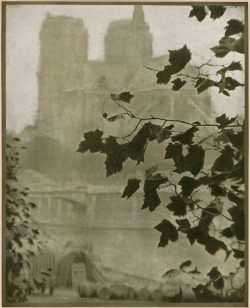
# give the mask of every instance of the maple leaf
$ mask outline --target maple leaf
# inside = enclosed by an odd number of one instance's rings
[[[172,131],[171,130],[174,126],[175,125],[171,125],[167,127],[161,129],[159,133],[157,134],[156,138],[158,142],[159,143],[160,143],[167,139],[172,135]]]
[[[103,143],[101,138],[103,134],[103,132],[97,129],[97,130],[84,133],[84,136],[85,140],[81,142],[77,151],[83,153],[87,152],[89,150],[91,153],[100,152],[103,146]]]
[[[198,94],[199,94],[206,90],[210,87],[216,84],[215,83],[212,79],[211,81],[211,79],[199,78],[196,83],[195,86],[195,87],[197,90]]]
[[[183,133],[178,134],[174,136],[170,139],[175,142],[178,141],[183,144],[187,144],[189,145],[193,143],[192,138],[193,140],[194,134],[194,133],[198,131],[199,129],[195,126],[192,127]]]
[[[237,116],[232,118],[228,118],[225,113],[223,114],[215,119],[217,121],[215,122],[219,124],[219,126],[217,127],[222,128],[223,128],[234,122],[236,120]]]
[[[188,153],[185,157],[185,168],[188,172],[189,171],[195,176],[198,174],[203,167],[204,164],[205,152],[201,145],[195,144],[194,145],[190,145],[188,148]]]
[[[220,185],[213,183],[215,184],[212,184],[208,185],[211,190],[211,195],[212,195],[216,197],[221,196],[225,196],[226,194],[226,190],[222,187]]]
[[[161,203],[161,201],[158,195],[157,190],[161,184],[162,184],[168,181],[168,179],[167,178],[162,176],[160,173],[157,173],[153,175],[147,177],[144,184],[144,202],[142,208],[143,209],[149,208],[150,211],[154,211],[157,206]]]
[[[120,101],[128,103],[130,103],[130,100],[135,96],[133,95],[129,92],[125,92],[127,91],[123,92],[119,93],[121,94],[117,94],[111,93],[111,99],[114,101]]]
[[[176,79],[171,82],[173,83],[172,90],[177,91],[183,87],[186,83],[186,81],[184,80],[182,80],[179,78]]]
[[[102,148],[101,152],[107,154],[107,157],[105,162],[106,168],[106,175],[107,177],[122,170],[123,164],[128,157],[128,154],[126,150],[123,145],[119,145],[117,142],[115,137],[111,136],[109,136],[105,141],[105,143]]]
[[[176,219],[176,222],[179,226],[178,230],[184,232],[188,230],[191,226],[189,221],[185,218],[186,219]]]
[[[225,36],[219,41],[219,45],[214,47],[210,48],[215,54],[215,56],[221,58],[225,56],[230,52],[232,51],[236,51],[240,53],[244,53],[244,38],[242,35],[240,39],[235,40],[237,39],[231,37]]]
[[[158,224],[158,225],[154,227],[157,231],[161,232],[161,234],[160,241],[158,246],[161,247],[165,247],[168,243],[170,241],[174,242],[178,240],[178,232],[175,226],[169,221],[165,219]]]
[[[228,71],[234,71],[238,70],[242,71],[243,69],[241,63],[239,61],[235,62],[237,61],[233,61],[231,64],[225,67],[224,67],[218,71],[217,70],[217,74],[222,74],[227,72]]]
[[[196,17],[199,22],[201,22],[206,17],[207,13],[205,9],[205,6],[192,6],[192,10],[190,12],[189,17]]]
[[[169,61],[172,66],[175,73],[177,73],[182,70],[191,59],[191,53],[190,51],[185,44],[183,47],[183,48],[176,50],[169,50]]]
[[[136,178],[134,179],[128,179],[127,185],[126,186],[123,192],[122,197],[123,198],[127,197],[127,199],[131,197],[138,189],[140,185],[141,180]]]
[[[214,19],[219,18],[222,16],[223,16],[224,13],[226,9],[226,7],[222,6],[208,6],[209,11],[210,9],[211,15],[210,13],[210,18]]]
[[[241,21],[240,21],[236,19],[232,19],[227,22],[228,26],[225,27],[226,31],[225,32],[225,36],[229,36],[234,35],[239,33],[244,32],[244,26]]]
[[[171,143],[166,147],[165,159],[173,159],[176,167],[178,168],[175,171],[180,173],[185,171],[185,162],[184,157],[182,153],[182,144],[178,143]]]
[[[196,188],[199,186],[199,182],[193,178],[187,176],[183,176],[185,177],[182,177],[178,184],[181,186],[182,190],[183,197],[188,197],[194,190]]]
[[[166,84],[170,81],[172,74],[176,73],[175,72],[175,70],[173,66],[172,65],[168,65],[166,66],[165,66],[163,70],[158,72],[156,75],[157,79],[157,84]]]
[[[244,84],[242,84],[235,79],[234,79],[231,77],[226,77],[225,80],[225,89],[232,90],[233,90],[239,86],[244,86]]]
[[[232,169],[234,165],[233,156],[233,150],[230,146],[226,145],[224,149],[220,152],[222,153],[215,161],[211,169],[213,173],[217,171],[222,172],[228,171]]]
[[[229,238],[233,237],[234,235],[233,231],[231,227],[227,227],[229,228],[224,228],[226,229],[222,230],[221,234],[226,237]]]
[[[170,211],[173,211],[173,214],[177,216],[182,216],[186,215],[186,205],[187,205],[184,199],[180,196],[171,196],[170,199],[171,199],[171,203],[168,204],[167,207]]]

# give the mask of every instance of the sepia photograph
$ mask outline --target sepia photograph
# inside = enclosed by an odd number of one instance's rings
[[[155,307],[190,306],[203,307],[248,306],[248,100],[248,2],[98,2],[2,1],[2,214],[2,306],[7,307],[136,307],[140,306]]]

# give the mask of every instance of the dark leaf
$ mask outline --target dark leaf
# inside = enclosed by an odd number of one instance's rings
[[[205,9],[205,6],[191,6],[193,7],[191,11],[190,12],[189,17],[196,17],[199,22],[201,22],[206,17],[207,13]]]
[[[207,275],[210,279],[214,281],[215,280],[216,280],[221,276],[221,272],[219,271],[218,270],[217,266],[215,267],[213,267]]]
[[[168,243],[169,240],[173,242],[177,241],[178,239],[178,232],[175,226],[169,221],[165,219],[161,221],[161,223],[154,227],[157,231],[161,232],[161,236],[159,244],[159,247],[165,247]]]
[[[230,51],[234,51],[234,44],[236,40],[234,38],[230,37],[223,37],[219,42],[219,46],[212,47],[211,49],[215,54],[215,56],[221,58],[227,55]]]
[[[244,205],[244,198],[238,197],[235,193],[231,192],[228,192],[227,196],[230,201],[236,203],[239,207],[243,207]]]
[[[191,260],[189,260],[184,262],[178,267],[181,269],[185,268],[183,267],[187,267],[191,266],[192,263]]]
[[[208,288],[201,284],[200,284],[194,288],[192,288],[194,293],[196,297],[199,301],[204,302],[218,301],[217,298],[212,291],[211,292]]]
[[[174,215],[178,216],[182,216],[186,215],[186,205],[187,205],[184,199],[180,196],[171,196],[170,199],[171,199],[171,203],[168,204],[167,207],[170,211],[172,211]]]
[[[175,73],[177,73],[182,70],[191,59],[191,53],[189,49],[188,49],[186,45],[184,45],[183,48],[176,50],[169,50],[169,60],[170,64],[174,67],[175,71]]]
[[[235,259],[236,258],[244,258],[244,251],[236,249],[233,249]]]
[[[191,226],[189,221],[185,218],[186,219],[180,219],[178,220],[177,218],[176,222],[179,226],[178,231],[180,231],[184,232],[188,230],[188,228],[189,230]]]
[[[183,87],[186,83],[186,81],[184,80],[182,80],[179,78],[176,79],[171,82],[173,83],[172,90],[177,91]]]
[[[20,139],[16,137],[14,138],[13,139],[13,140],[19,142],[20,140]]]
[[[215,287],[217,289],[223,289],[224,285],[224,280],[222,277],[218,279],[219,280],[213,281],[214,288]]]
[[[240,262],[240,266],[243,267],[245,266],[245,261],[243,260]]]
[[[226,77],[225,80],[225,89],[230,90],[234,90],[236,87],[241,86],[245,86],[236,80],[231,77]],[[236,119],[236,118],[237,117],[233,118]],[[230,123],[232,123],[231,121]]]
[[[240,220],[231,225],[231,227],[233,231],[234,234],[238,240],[243,241],[245,240],[245,226],[243,218],[242,220]]]
[[[226,31],[225,32],[225,36],[231,36],[239,33],[244,32],[244,26],[241,21],[240,21],[236,19],[232,19],[227,22],[228,26],[225,27]]]
[[[178,143],[171,143],[166,147],[165,159],[173,159],[176,167],[177,168],[175,171],[180,173],[185,171],[185,162],[184,157],[182,153],[182,144]]]
[[[151,212],[153,211],[160,205],[161,201],[157,192],[157,190],[153,190],[144,194],[144,201],[142,207],[142,209],[144,209],[148,208]]]
[[[154,175],[149,176],[151,177],[146,178],[144,185],[144,202],[142,208],[143,209],[149,208],[150,211],[154,211],[157,206],[161,203],[161,201],[158,195],[157,190],[161,184],[162,184],[168,181],[168,179],[162,176],[162,175],[158,173]]]
[[[209,236],[207,236],[205,244],[205,248],[207,252],[214,255],[219,249],[221,249],[227,251],[227,248],[224,242],[221,241],[216,239],[216,238]]]
[[[112,122],[113,122],[120,119],[124,119],[124,115],[120,114],[107,118],[107,121]]]
[[[211,13],[210,14],[210,18],[214,19],[219,18],[222,16],[223,16],[224,13],[226,9],[226,7],[222,6],[208,6],[208,10],[209,9]]]
[[[211,190],[211,195],[215,196],[216,197],[221,196],[225,196],[226,194],[226,190],[224,188],[217,184],[210,184],[209,187]]]
[[[233,168],[234,164],[233,157],[233,151],[231,147],[227,145],[226,145],[224,149],[221,151],[222,153],[215,161],[212,167],[212,172],[218,171],[221,172],[229,171]]]
[[[130,100],[135,96],[133,95],[129,92],[122,92],[119,94],[113,94],[112,92],[111,96],[111,99],[115,101],[121,101],[123,102],[130,103]]]
[[[162,129],[161,126],[153,124],[154,123],[147,123],[149,132],[149,141],[153,141],[153,140],[157,139],[157,137],[160,133]]]
[[[188,197],[194,190],[196,188],[199,186],[199,182],[193,178],[187,176],[183,176],[185,177],[182,177],[178,184],[180,185],[182,189],[182,193],[184,197]]]
[[[175,70],[173,66],[169,65],[168,65],[164,67],[164,70],[160,71],[156,74],[157,80],[157,84],[166,84],[170,81],[172,74],[176,73],[175,72]]]
[[[109,136],[105,141],[105,143],[102,148],[102,153],[108,154],[105,162],[106,168],[106,175],[107,177],[122,170],[123,164],[128,157],[128,155],[127,148],[123,145],[119,145],[117,142],[115,137],[111,136]]]
[[[185,157],[185,168],[188,172],[189,171],[195,176],[198,174],[203,167],[205,155],[205,152],[201,145],[196,144],[188,147],[188,153]]]
[[[156,138],[158,142],[159,143],[160,143],[169,138],[171,135],[172,134],[171,129],[168,128],[168,127],[164,127],[166,128],[161,129],[159,133],[157,134]]]
[[[243,69],[241,64],[238,60],[237,62],[233,61],[230,65],[218,71],[218,73],[222,72],[223,71],[233,71],[238,70],[242,71]]]
[[[221,234],[226,237],[229,238],[233,237],[234,235],[234,234],[231,228],[229,227],[227,228],[225,228],[222,232]]]
[[[195,86],[197,90],[198,94],[199,94],[205,91],[206,90],[210,87],[214,85],[215,85],[215,81],[214,81],[210,79],[199,78],[197,81]]]
[[[108,116],[108,114],[107,113],[103,113],[103,117],[106,119]]]
[[[243,147],[244,143],[244,135],[243,131],[241,131],[236,133],[235,134],[233,130],[228,130],[230,129],[226,130],[226,134],[228,138],[234,147],[239,148],[237,149],[241,149]]]
[[[198,131],[199,129],[196,127],[194,126],[192,127],[183,133],[178,134],[174,136],[171,138],[173,142],[179,141],[181,144],[185,144],[189,145],[193,143],[192,138],[193,140],[194,134],[194,133]]]
[[[232,47],[234,51],[238,52],[239,53],[244,54],[245,52],[245,47],[244,34],[242,34],[240,38],[235,41]]]
[[[103,146],[102,140],[101,138],[103,134],[103,132],[97,129],[97,130],[84,133],[84,136],[85,140],[81,142],[77,151],[83,153],[87,152],[89,150],[91,153],[100,152]]]
[[[122,199],[123,198],[127,197],[127,199],[129,198],[138,190],[140,183],[140,181],[142,180],[134,178],[136,179],[128,179],[127,185],[124,190],[122,195]]]
[[[244,222],[244,208],[239,206],[235,206],[228,209],[228,211],[229,213],[232,218],[233,221],[236,222]]]
[[[197,227],[190,228],[187,232],[187,237],[191,245],[193,245],[195,241],[196,240],[197,240],[201,233],[201,228],[200,230],[199,226],[195,226]]]
[[[157,174],[152,175],[145,180],[144,187],[144,192],[147,193],[153,190],[158,189],[160,185],[166,183],[168,180],[169,179],[163,176],[159,173],[155,173]]]
[[[129,157],[133,160],[135,160],[138,162],[136,163],[144,162],[144,154],[146,149],[146,145],[149,139],[149,137],[152,137],[152,132],[151,127],[152,129],[152,125],[151,123],[147,123],[142,126],[142,127],[138,132],[133,138],[130,143],[127,144],[127,148]]]

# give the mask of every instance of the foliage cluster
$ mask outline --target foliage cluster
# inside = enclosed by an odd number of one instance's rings
[[[97,130],[84,133],[84,140],[80,143],[78,151],[84,153],[88,151],[92,153],[101,153],[106,155],[106,177],[122,171],[124,162],[129,159],[134,161],[138,164],[144,163],[144,157],[148,144],[152,142],[166,144],[165,151],[162,155],[166,160],[171,160],[175,170],[159,170],[157,164],[147,169],[144,178],[129,178],[121,198],[129,198],[141,188],[144,194],[141,208],[153,212],[160,206],[161,202],[158,191],[162,189],[171,188],[170,202],[167,206],[166,217],[154,228],[161,233],[158,247],[165,247],[171,242],[176,242],[180,238],[180,234],[184,235],[191,244],[197,243],[203,246],[208,253],[213,255],[221,249],[225,254],[225,261],[231,256],[239,260],[239,266],[244,266],[245,233],[244,174],[244,148],[245,124],[238,121],[236,117],[231,118],[223,114],[215,118],[214,123],[208,123],[199,119],[192,123],[183,120],[155,117],[151,115],[147,117],[142,117],[133,113],[127,106],[135,96],[129,92],[123,92],[119,94],[111,94],[111,99],[121,108],[121,113],[109,117],[107,113],[102,114],[104,118],[110,122],[126,118],[138,121],[136,125],[130,134],[121,138],[110,135],[106,137],[103,131]],[[197,75],[191,76],[186,72],[182,73],[193,54],[186,45],[181,48],[177,50],[169,50],[169,63],[160,71],[156,72],[156,83],[161,84],[168,84],[173,76],[178,77],[172,81],[172,91],[178,91],[190,80],[198,94],[212,87],[217,87],[222,94],[230,97],[230,91],[244,85],[232,77],[230,73],[243,70],[240,61],[234,61],[227,65],[213,65],[210,60],[197,68]],[[211,48],[216,58],[222,58],[231,52],[244,53],[244,26],[242,22],[232,18],[227,24],[224,37],[220,40],[219,45]],[[214,19],[221,17],[225,13],[226,7],[218,6],[193,6],[189,17],[196,17],[198,21],[202,21],[210,10],[210,17]],[[209,275],[216,289],[223,288],[223,278],[217,269],[213,267]],[[198,285],[194,292],[199,300],[211,300],[211,295],[205,285]],[[218,80],[212,80],[209,75],[200,70],[207,66],[222,66],[217,72]],[[211,165],[205,165],[206,158],[211,150],[217,153]],[[208,202],[204,201],[198,194],[203,191],[209,192],[210,198]],[[204,128],[206,135],[204,139],[199,138],[199,134]],[[234,35],[241,35],[235,39]]]
[[[20,139],[15,137],[7,137],[6,146],[6,179],[5,183],[6,189],[5,199],[6,221],[6,233],[5,237],[6,253],[5,279],[6,291],[6,300],[8,303],[23,302],[27,301],[27,296],[31,291],[31,286],[29,282],[26,269],[29,268],[31,258],[35,255],[39,239],[39,231],[32,220],[31,213],[32,209],[36,208],[36,205],[28,200],[28,187],[22,188],[18,182],[17,173],[19,165],[19,153],[25,148],[20,145]]]

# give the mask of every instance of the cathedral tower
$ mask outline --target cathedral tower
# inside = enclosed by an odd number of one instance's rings
[[[121,20],[113,22],[109,27],[107,34],[105,38],[105,61],[116,63],[114,62],[137,64],[145,62],[152,58],[152,36],[149,30],[149,25],[146,23],[143,8],[141,5],[135,5],[132,20]]]
[[[39,101],[36,122],[36,126],[49,135],[60,139],[60,127],[59,123],[62,122],[62,127],[69,120],[71,111],[76,114],[75,110],[78,106],[76,100],[80,97],[79,92],[83,86],[84,76],[84,67],[87,61],[88,55],[88,33],[83,23],[82,19],[78,19],[65,16],[53,16],[48,14],[42,25],[40,33],[40,57],[39,70],[37,74],[38,80]],[[81,113],[79,109],[77,114]]]

